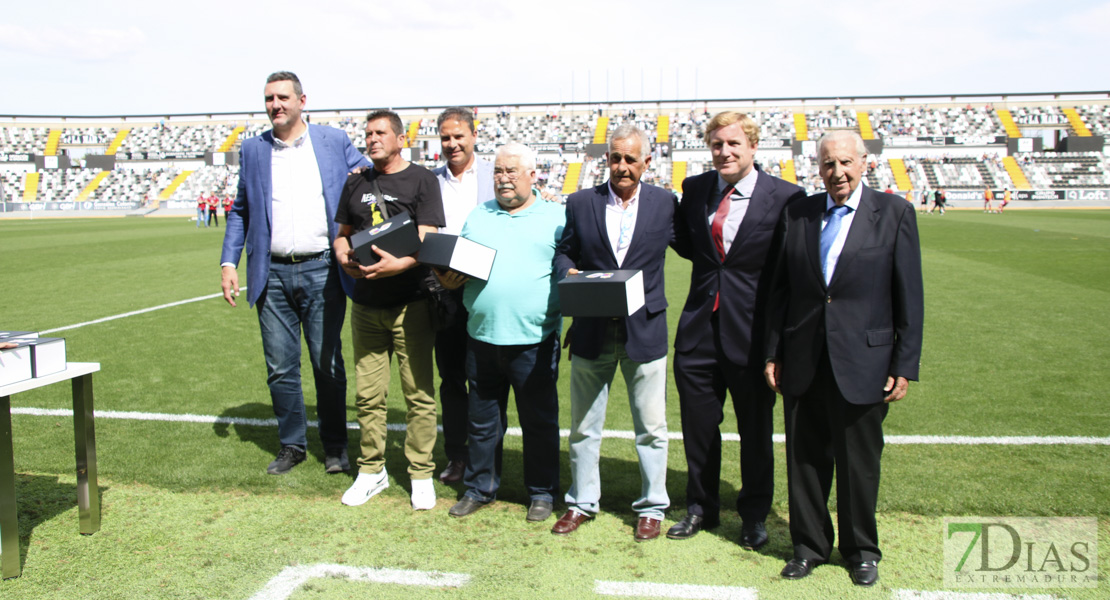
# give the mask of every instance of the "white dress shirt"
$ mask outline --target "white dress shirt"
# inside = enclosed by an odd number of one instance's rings
[[[831,281],[840,255],[842,251],[851,225],[859,209],[863,185],[859,183],[845,204],[852,209],[841,218],[840,229],[830,248],[826,263],[826,286]],[[822,220],[822,231],[827,225],[831,216],[828,210],[837,205],[830,195],[826,194],[826,211]]]
[[[626,209],[623,205],[624,201],[616,195],[610,183],[608,187],[609,196],[606,208],[606,228],[610,244],[616,257],[618,266],[622,265],[628,249],[631,243],[638,213],[638,200],[641,187],[639,183]]]
[[[275,137],[272,149],[272,209],[271,254],[279,256],[309,254],[326,250],[330,244],[327,223],[327,214],[321,178],[308,127],[306,131],[291,143],[287,143]]]
[[[491,198],[482,199],[478,198],[478,192],[477,157],[475,157],[470,167],[463,172],[461,177],[455,177],[448,164],[446,168],[446,180],[441,187],[441,192],[446,225],[439,228],[439,232],[455,235],[459,235],[469,213],[480,203]]]
[[[733,241],[741,225],[749,205],[751,197],[754,191],[758,176],[758,171],[753,167],[748,175],[741,179],[735,186],[735,190],[730,196],[730,203],[729,212],[723,227],[722,235],[725,254],[729,252]],[[717,193],[718,197],[723,195],[729,184],[718,173],[718,180]],[[711,230],[715,213],[711,213],[707,216]]]

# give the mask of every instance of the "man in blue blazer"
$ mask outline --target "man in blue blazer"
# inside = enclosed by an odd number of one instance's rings
[[[345,132],[334,128],[306,124],[301,117],[306,101],[299,79],[291,72],[275,72],[266,79],[265,104],[273,129],[241,143],[238,193],[227,218],[221,259],[223,296],[233,308],[239,291],[237,266],[245,246],[247,257],[247,299],[257,309],[268,375],[267,380],[277,421],[281,450],[266,472],[282,475],[307,458],[306,417],[300,377],[300,335],[302,327],[312,362],[317,395],[317,411],[327,473],[347,471],[346,382],[340,338],[346,307],[345,286],[352,283],[339,273],[330,248],[337,231],[333,216],[349,170],[369,164],[352,145]]]
[[[631,125],[620,126],[611,136],[607,158],[611,174],[608,183],[569,195],[566,208],[566,224],[554,262],[560,278],[585,270],[641,270],[644,283],[645,307],[625,318],[575,318],[569,333],[571,360],[571,425],[569,443],[572,483],[565,497],[569,509],[551,530],[556,534],[567,535],[598,513],[601,490],[599,455],[610,385],[618,365],[625,377],[633,419],[642,483],[640,497],[631,505],[639,517],[633,539],[640,542],[659,536],[664,510],[670,505],[666,487],[668,440],[666,417],[667,330],[664,264],[667,248],[673,237],[673,218],[677,198],[668,191],[639,181],[650,162],[650,143],[645,133]]]
[[[690,290],[676,331],[674,369],[679,398],[688,471],[686,517],[667,532],[671,539],[686,539],[719,523],[720,501],[721,429],[726,391],[732,396],[740,434],[742,486],[735,505],[743,522],[739,545],[752,550],[768,542],[764,523],[770,509],[773,491],[772,414],[775,397],[763,380],[762,332],[770,270],[764,270],[778,217],[787,203],[806,196],[801,188],[758,170],[753,163],[759,140],[759,125],[743,113],[721,112],[709,120],[706,136],[715,170],[684,180],[683,199],[675,217],[675,251],[692,261]]]
[[[801,579],[830,558],[834,530],[827,503],[835,470],[839,548],[855,584],[868,587],[877,581],[880,553],[875,516],[883,441],[882,423],[891,403],[905,397],[909,381],[918,379],[924,316],[921,259],[914,207],[899,196],[877,192],[862,184],[867,149],[857,133],[841,131],[826,135],[818,142],[818,167],[827,190],[788,207],[779,223],[777,259],[768,310],[765,374],[769,385],[784,395],[790,526],[794,557],[781,571],[785,579]]]
[[[441,233],[459,235],[470,211],[481,203],[494,199],[493,164],[474,155],[475,137],[474,115],[470,109],[459,107],[445,109],[438,117],[437,124],[441,141],[442,157],[447,163],[433,171],[439,182],[447,226],[439,229]],[[455,483],[463,479],[467,455],[468,392],[465,364],[467,348],[467,312],[462,303],[462,287],[450,292],[455,311],[453,320],[443,329],[437,332],[435,343],[435,358],[441,380],[440,393],[442,424],[447,466],[439,475],[440,482]]]

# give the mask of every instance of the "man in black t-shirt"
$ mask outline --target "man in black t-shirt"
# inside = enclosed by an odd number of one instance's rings
[[[391,111],[375,111],[369,115],[366,130],[367,148],[374,167],[348,178],[335,217],[340,232],[333,246],[341,267],[356,280],[352,297],[351,327],[356,363],[356,402],[361,435],[358,478],[342,498],[343,504],[358,506],[390,485],[383,460],[386,440],[386,394],[389,384],[391,355],[396,354],[407,411],[405,451],[412,488],[411,503],[415,510],[428,510],[435,506],[432,451],[437,437],[432,354],[435,337],[422,283],[428,267],[418,265],[413,257],[397,257],[374,247],[381,260],[367,267],[356,263],[350,250],[349,236],[404,212],[413,217],[421,236],[445,225],[440,189],[435,176],[428,170],[401,157],[405,131],[399,117]]]

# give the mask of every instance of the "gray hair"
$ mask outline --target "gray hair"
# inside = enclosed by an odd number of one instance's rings
[[[646,133],[639,128],[632,124],[623,124],[614,131],[608,145],[608,149],[611,153],[613,149],[613,143],[618,140],[624,140],[636,137],[640,142],[640,151],[639,158],[643,159],[651,154],[651,147]]]
[[[299,97],[304,94],[301,83],[298,77],[294,73],[287,71],[278,71],[268,76],[266,82],[267,84],[279,81],[291,81],[293,85],[295,95]]]
[[[819,158],[826,143],[847,140],[853,142],[857,153],[860,157],[864,157],[868,154],[866,146],[862,138],[857,132],[849,130],[839,130],[823,134],[817,144]]]
[[[532,149],[518,142],[508,142],[499,148],[496,155],[497,157],[506,156],[513,156],[518,157],[520,166],[528,170],[535,170],[536,166],[536,154]]]

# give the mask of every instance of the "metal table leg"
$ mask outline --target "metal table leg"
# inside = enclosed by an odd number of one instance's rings
[[[80,529],[81,534],[89,535],[99,531],[101,522],[100,500],[98,487],[94,424],[94,400],[91,373],[72,379],[74,418],[76,468],[77,476],[77,489]]]
[[[14,457],[10,405],[10,396],[0,396],[0,548],[2,564],[2,575],[4,579],[18,577],[21,573],[21,563],[15,489]]]

